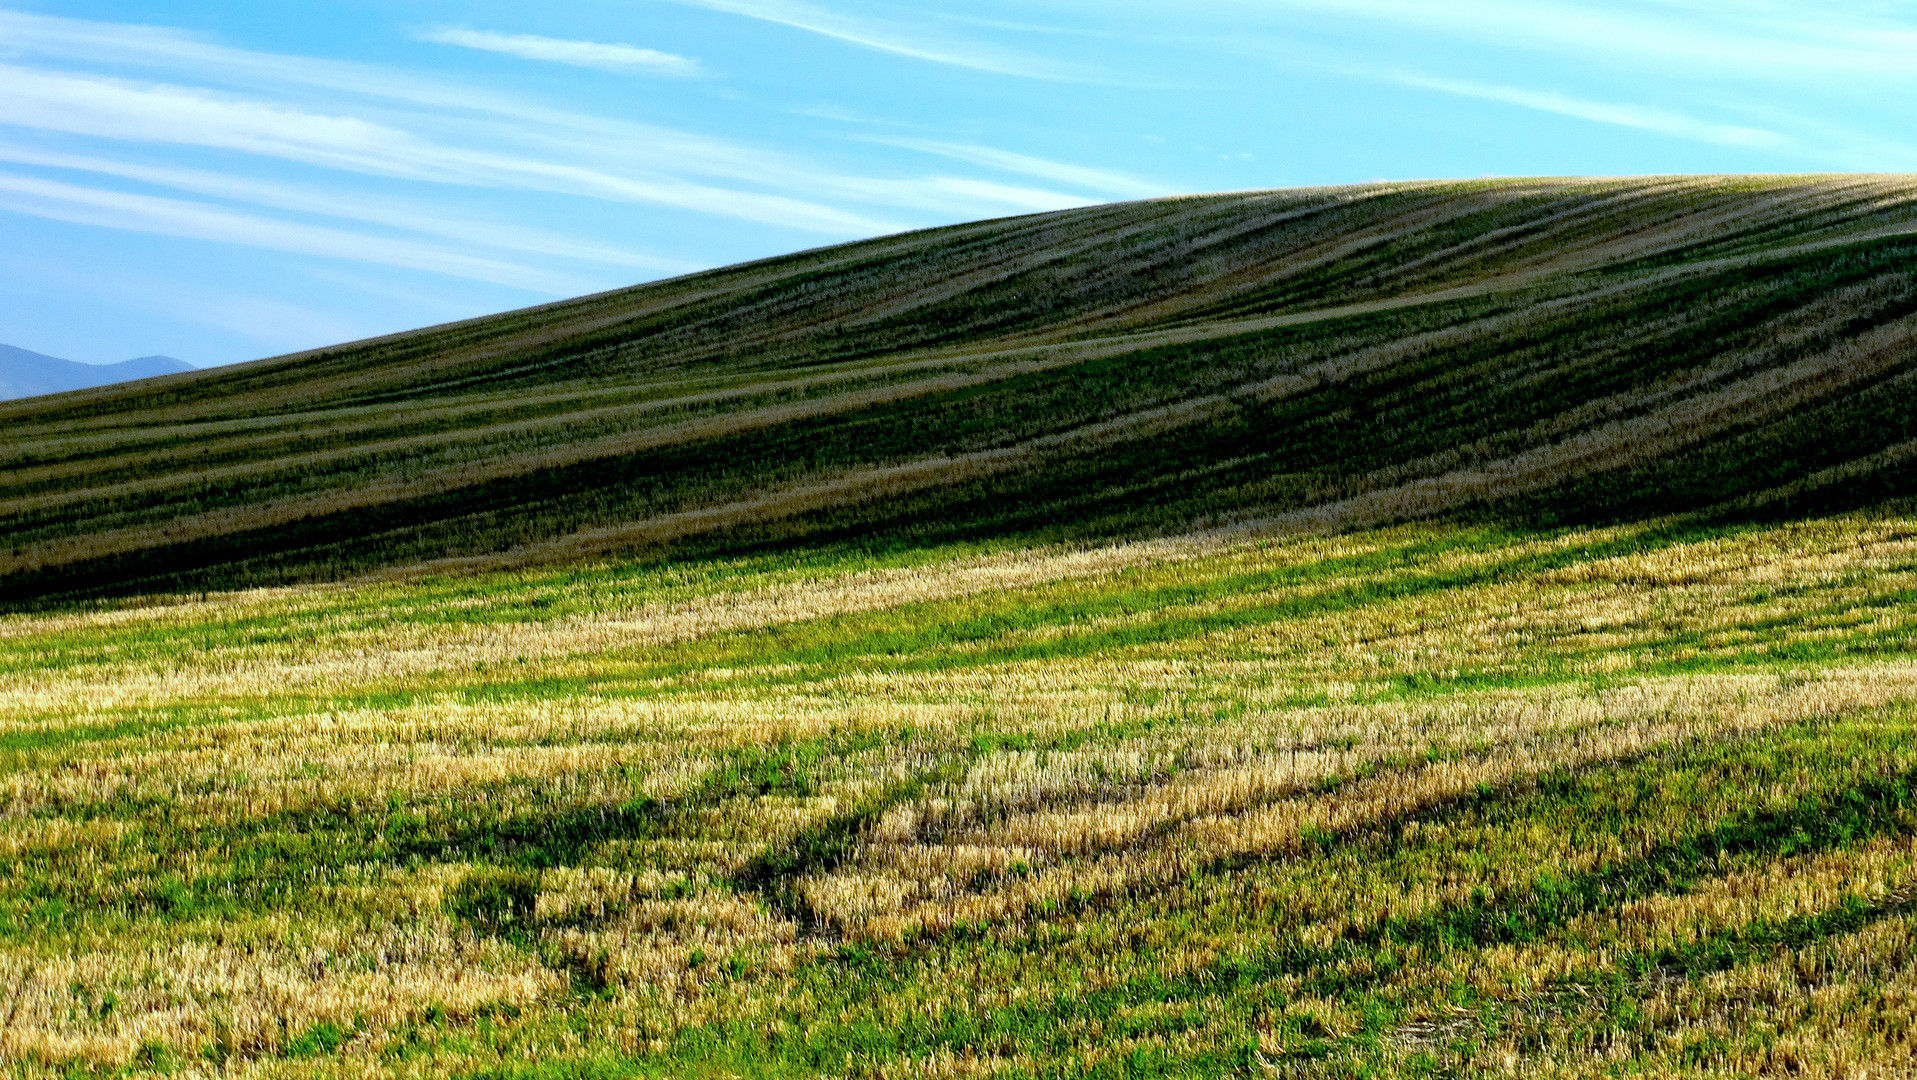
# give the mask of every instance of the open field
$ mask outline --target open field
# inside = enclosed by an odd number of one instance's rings
[[[1163,200],[896,237],[235,370],[0,406],[0,1059],[9,1075],[466,1077],[1917,1076],[1917,180],[1735,179],[1420,185]]]

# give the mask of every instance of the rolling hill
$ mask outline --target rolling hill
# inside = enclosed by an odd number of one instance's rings
[[[221,1075],[615,1080],[623,1077],[1905,1076],[1917,1045],[1917,178],[1746,177],[1422,183],[1192,197],[1085,209],[894,236],[276,360],[0,405],[0,1060],[19,1076]]]
[[[196,370],[185,362],[162,356],[151,356],[114,364],[98,365],[80,364],[0,344],[0,400],[6,400],[47,395]]]
[[[692,546],[705,550],[831,536],[1098,535],[1255,518],[1333,529],[1488,507],[1566,521],[1639,517],[1750,501],[1867,499],[1905,484],[1913,245],[1911,187],[1899,179],[1498,183],[1400,186],[1166,200],[965,226],[831,249],[452,326],[153,383],[0,407],[12,440],[0,454],[0,594],[9,598],[320,580],[421,563],[493,567]]]

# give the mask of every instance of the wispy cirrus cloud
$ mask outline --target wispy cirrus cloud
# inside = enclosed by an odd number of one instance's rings
[[[1792,140],[1776,132],[1746,126],[1715,123],[1670,110],[1633,104],[1593,101],[1559,93],[1400,72],[1386,72],[1374,77],[1404,86],[1499,103],[1598,123],[1637,129],[1673,137],[1731,146],[1770,149],[1788,148]]]
[[[1207,0],[1190,10],[1190,28],[1211,48],[1281,64],[1290,72],[1331,75],[1492,103],[1701,144],[1763,152],[1823,168],[1882,170],[1911,160],[1908,146],[1897,136],[1871,135],[1781,106],[1788,101],[1844,95],[1847,88],[1917,81],[1917,71],[1906,58],[1917,53],[1917,36],[1873,5],[1836,2],[1815,26],[1792,6],[1763,3],[1695,3],[1688,0],[1625,0],[1606,4],[1569,0],[1463,0],[1439,5],[1400,0]],[[1150,1],[1111,0],[1134,14],[1156,7]],[[1233,37],[1217,33],[1221,25],[1235,26]],[[1839,71],[1859,81],[1832,81]]]
[[[1110,73],[1086,64],[967,39],[931,19],[901,20],[850,15],[800,0],[673,0],[678,3],[790,27],[864,48],[928,62],[993,74],[1048,81],[1099,83],[1115,81]]]
[[[422,29],[415,34],[419,40],[541,61],[626,74],[644,74],[695,78],[704,73],[698,61],[670,53],[628,45],[559,39],[527,34],[510,35],[461,27],[437,26]]]
[[[978,145],[923,139],[873,137],[870,141],[1069,185],[1083,189],[1128,198],[1150,198],[1173,194],[1170,188],[1119,172],[1085,167]]]
[[[417,242],[260,217],[213,205],[88,187],[0,172],[0,210],[77,224],[185,238],[209,240],[290,253],[365,262],[467,278],[555,296],[572,295],[589,291],[589,283],[579,278],[495,259],[466,255]]]
[[[716,187],[668,175],[623,175],[572,162],[523,155],[492,148],[443,144],[386,124],[349,115],[331,115],[187,87],[45,71],[0,65],[0,94],[9,106],[0,123],[131,142],[169,143],[237,151],[332,169],[424,182],[517,188],[627,202],[647,203],[838,235],[863,235],[896,231],[898,223],[796,197]]]
[[[1193,9],[1193,14],[1251,19],[1268,25],[1301,14],[1320,15],[1344,24],[1393,24],[1482,44],[1575,55],[1639,68],[1655,67],[1660,77],[1675,80],[1728,77],[1759,82],[1843,74],[1911,80],[1916,73],[1917,29],[1891,5],[1843,0],[1811,6],[1728,0],[1622,0],[1605,4],[1564,0],[1447,0],[1443,4],[1418,0],[1210,0]]]
[[[884,209],[937,213],[941,219],[1084,204],[1084,195],[1044,191],[963,177],[872,177],[832,170],[722,138],[556,109],[478,88],[449,85],[372,65],[260,54],[214,45],[170,30],[94,23],[0,11],[0,45],[65,61],[115,59],[237,87],[239,91],[0,64],[0,92],[11,104],[1,123],[128,141],[160,141],[235,150],[326,168],[421,181],[527,190],[656,205],[843,237],[883,234],[911,226]]]
[[[322,189],[203,170],[125,162],[110,158],[51,151],[0,141],[0,162],[108,176],[262,207],[392,228],[485,248],[671,274],[684,273],[703,268],[699,263],[661,257],[499,221],[449,216],[419,202]]]

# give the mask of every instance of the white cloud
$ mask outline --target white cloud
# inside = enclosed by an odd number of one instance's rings
[[[310,113],[270,103],[182,87],[0,65],[0,96],[7,104],[0,121],[9,125],[113,139],[198,145],[292,159],[329,167],[394,172],[414,141],[406,133],[353,117]],[[404,170],[405,175],[426,178],[416,164]]]
[[[864,19],[837,13],[802,0],[674,0],[684,4],[794,28],[870,49],[934,63],[989,73],[1050,81],[1101,83],[1111,81],[1107,74],[1088,66],[962,40],[948,31],[926,25],[908,26],[882,20]]]
[[[419,181],[526,189],[627,202],[656,204],[834,235],[859,236],[899,231],[900,225],[802,199],[719,188],[668,176],[640,177],[613,174],[576,164],[434,143],[399,129],[349,116],[332,116],[178,86],[57,73],[0,65],[0,95],[8,104],[0,123],[125,141],[160,142],[234,150],[334,169]]]
[[[955,202],[968,202],[977,207],[978,216],[992,216],[1006,209],[1024,212],[1042,212],[1094,205],[1100,200],[1039,189],[1017,187],[990,182],[956,178],[940,177],[911,182],[918,188],[940,201]]]
[[[1191,14],[1255,19],[1272,26],[1272,17],[1313,12],[1345,23],[1362,20],[1398,24],[1479,43],[1576,54],[1640,69],[1653,66],[1660,77],[1677,80],[1705,77],[1764,82],[1836,74],[1911,80],[1917,73],[1917,31],[1908,22],[1885,18],[1890,9],[1879,4],[1833,3],[1811,5],[1657,2],[1565,2],[1558,0],[1312,0],[1208,0]]]
[[[526,190],[663,206],[846,238],[896,233],[915,223],[845,205],[849,203],[927,213],[939,220],[1083,204],[1078,196],[977,185],[947,177],[887,178],[843,173],[726,140],[660,127],[553,109],[479,88],[439,83],[379,67],[229,49],[169,30],[0,12],[0,46],[67,61],[138,63],[199,81],[214,79],[253,93],[0,65],[1,123],[104,138],[231,149],[326,168],[416,181]],[[313,104],[288,104],[295,90],[319,92]]]
[[[627,45],[565,40],[529,35],[511,35],[454,27],[432,27],[420,31],[417,36],[425,41],[515,56],[520,58],[623,73],[636,73],[694,78],[703,73],[697,61],[669,53]]]
[[[84,187],[0,172],[0,210],[71,223],[370,263],[456,276],[554,296],[569,296],[592,291],[595,283],[503,261],[451,252],[417,242],[269,219],[207,204]]]
[[[10,101],[0,123],[125,141],[160,142],[233,150],[333,169],[415,181],[530,190],[676,208],[848,238],[901,232],[907,224],[829,205],[824,198],[945,214],[992,214],[1007,209],[1053,209],[1086,203],[1083,198],[934,177],[898,179],[827,173],[754,151],[721,149],[701,155],[699,139],[666,137],[669,151],[686,142],[688,171],[748,175],[755,185],[810,193],[808,198],[719,187],[665,174],[650,162],[657,149],[639,151],[643,160],[631,160],[630,140],[609,138],[613,124],[572,133],[529,134],[528,143],[556,152],[539,156],[433,142],[394,127],[349,116],[333,116],[192,88],[0,66],[0,94]],[[611,169],[576,163],[597,154],[610,159]]]
[[[276,209],[378,225],[482,247],[674,274],[702,268],[699,264],[644,254],[495,221],[452,218],[411,202],[324,191],[293,185],[200,170],[143,165],[90,156],[45,151],[0,141],[0,160],[14,164],[93,173]]]
[[[1679,138],[1740,147],[1778,149],[1791,145],[1789,139],[1777,133],[1750,127],[1712,123],[1667,110],[1635,105],[1590,101],[1556,93],[1403,73],[1392,73],[1381,77],[1401,85],[1496,102],[1606,124],[1644,130]]]
[[[912,150],[1108,194],[1132,198],[1150,198],[1174,194],[1171,189],[1122,173],[1074,165],[982,146],[930,140],[873,138],[868,141]]]
[[[1332,74],[1468,97],[1692,141],[1766,152],[1820,169],[1887,171],[1910,167],[1912,146],[1898,137],[1866,132],[1870,116],[1899,93],[1896,83],[1917,82],[1917,34],[1885,5],[1840,2],[1821,6],[1814,21],[1797,5],[1749,0],[1624,0],[1601,4],[1584,0],[1449,0],[1441,5],[1413,0],[1195,0],[1185,16],[1199,46],[1277,64],[1294,73]],[[1441,54],[1476,67],[1528,72],[1527,79],[1571,85],[1543,89],[1513,84],[1516,79],[1421,71]],[[1161,14],[1161,0],[1108,0],[1133,16]],[[1782,102],[1805,102],[1801,110],[1784,109]]]

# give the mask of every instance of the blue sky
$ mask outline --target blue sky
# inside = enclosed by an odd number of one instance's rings
[[[733,262],[917,227],[1162,194],[1435,177],[1747,172],[1917,171],[1917,5],[1648,0],[1034,0],[955,3],[864,0],[384,0],[0,1],[0,342],[92,363],[162,352],[202,365],[234,362],[527,305]]]

